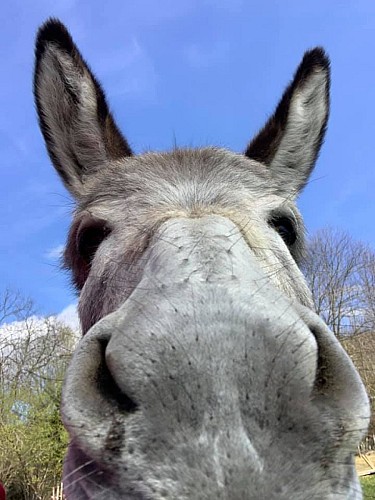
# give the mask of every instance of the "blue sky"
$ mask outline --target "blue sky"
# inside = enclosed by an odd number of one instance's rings
[[[375,1],[279,0],[258,2],[247,0],[124,0],[101,2],[94,0],[3,0],[1,11],[0,54],[2,66],[0,89],[0,110],[1,191],[0,202],[0,287],[7,285],[33,297],[42,313],[59,312],[75,300],[68,278],[59,269],[57,255],[64,242],[73,204],[49,162],[37,124],[32,96],[33,44],[37,27],[49,16],[59,17],[69,28],[81,51],[104,86],[118,122],[136,153],[148,149],[164,150],[171,147],[175,139],[179,145],[195,146],[213,144],[240,151],[272,111],[306,49],[319,45],[324,46],[332,59],[332,106],[327,139],[315,172],[299,203],[310,233],[325,225],[336,226],[349,231],[354,237],[375,245],[373,223],[375,208],[375,167],[373,158],[375,94]]]

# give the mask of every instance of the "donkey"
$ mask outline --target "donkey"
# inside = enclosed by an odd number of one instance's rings
[[[83,335],[69,368],[63,390],[62,417],[71,439],[64,467],[64,486],[67,499],[197,500],[306,499],[358,499],[363,498],[354,465],[354,451],[368,425],[369,407],[364,387],[352,363],[332,333],[313,310],[311,296],[298,265],[303,257],[304,229],[295,201],[312,171],[324,137],[329,109],[329,60],[321,47],[307,52],[273,114],[242,155],[214,147],[134,155],[110,113],[103,90],[82,57],[66,28],[57,20],[48,20],[37,34],[34,90],[40,126],[54,167],[77,203],[64,257],[80,295],[79,312]]]

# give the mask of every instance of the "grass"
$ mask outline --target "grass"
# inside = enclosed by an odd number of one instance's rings
[[[375,498],[375,475],[370,475],[372,476],[363,476],[360,480],[362,486],[363,492],[363,496],[364,500],[374,500]]]

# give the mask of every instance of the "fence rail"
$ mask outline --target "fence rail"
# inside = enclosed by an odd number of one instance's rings
[[[61,482],[60,484],[53,487],[52,492],[51,500],[65,500],[65,497],[63,493],[63,485]]]
[[[365,437],[360,444],[358,449],[359,453],[365,453],[371,451],[375,451],[375,434],[373,434]]]

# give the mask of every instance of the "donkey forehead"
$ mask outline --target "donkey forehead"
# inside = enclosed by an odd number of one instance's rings
[[[85,208],[99,204],[104,201],[122,200],[129,197],[135,198],[139,194],[151,196],[144,203],[163,200],[170,205],[177,202],[181,204],[201,203],[207,205],[211,203],[240,203],[242,195],[248,199],[252,196],[257,197],[259,202],[269,197],[275,198],[277,191],[270,173],[267,167],[242,155],[215,148],[203,148],[201,149],[178,149],[171,152],[161,153],[147,153],[133,157],[127,157],[109,164],[107,168],[98,171],[96,175],[85,180],[84,184],[86,192],[82,200],[81,207]]]

